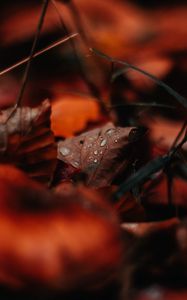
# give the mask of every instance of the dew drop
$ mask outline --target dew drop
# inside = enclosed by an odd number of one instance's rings
[[[114,142],[117,143],[118,141],[116,138]]]
[[[111,128],[107,130],[106,133],[106,134],[110,135],[114,133],[115,129],[113,128]]]
[[[102,140],[102,142],[100,144],[101,147],[104,147],[107,143],[107,139],[106,139]]]
[[[94,163],[97,163],[99,161],[96,159],[94,159]]]
[[[70,154],[70,149],[65,147],[61,147],[60,152],[63,156],[66,156]]]
[[[79,162],[75,161],[71,163],[74,167],[79,167]]]
[[[98,150],[95,150],[94,153],[96,156],[98,154]]]

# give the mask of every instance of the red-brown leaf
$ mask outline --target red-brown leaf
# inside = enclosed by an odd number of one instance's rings
[[[135,141],[137,141],[138,131],[134,128],[128,127],[124,128],[120,127],[115,127],[112,123],[108,123],[104,126],[87,132],[75,137],[59,142],[58,147],[58,158],[66,163],[71,165],[76,168],[81,169],[81,171],[87,175],[87,185],[94,187],[102,187],[110,185],[113,180],[125,169],[132,158],[133,146]]]
[[[12,110],[12,108],[1,111],[0,120],[0,137],[1,141],[0,148],[0,163],[8,162],[17,166],[28,172],[29,175],[40,182],[48,183],[51,181],[56,165],[56,160],[57,152],[53,134],[50,128],[50,117],[51,109],[49,101],[45,100],[39,107],[35,108],[25,107],[17,109],[10,119],[6,123],[6,121]]]

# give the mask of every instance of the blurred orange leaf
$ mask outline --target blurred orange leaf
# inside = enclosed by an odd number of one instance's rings
[[[112,278],[116,278],[121,260],[121,252],[120,229],[116,218],[110,206],[102,199],[91,191],[84,188],[77,189],[73,187],[66,193],[58,190],[55,195],[38,184],[30,180],[25,174],[10,166],[4,165],[0,167],[0,189],[1,193],[0,206],[0,282],[1,286],[15,287],[20,289],[35,286],[45,289],[60,290],[69,290],[77,287],[85,288],[86,282],[86,289],[97,284],[101,285]]]
[[[99,104],[98,104],[97,100],[91,97],[80,97],[82,96],[71,94],[73,95],[66,95],[60,98],[55,100],[52,104],[51,127],[55,135],[55,136],[68,137],[75,135],[75,133],[79,132],[85,129],[89,122],[99,122],[101,117]]]

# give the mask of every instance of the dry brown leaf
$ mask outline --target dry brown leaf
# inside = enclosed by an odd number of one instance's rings
[[[87,132],[75,137],[59,142],[58,147],[58,158],[64,162],[80,170],[87,175],[87,185],[94,187],[104,187],[110,185],[113,180],[125,169],[132,158],[134,144],[141,135],[141,131],[136,128],[128,127],[124,128],[120,127],[115,127],[112,123],[108,123],[104,126]]]
[[[88,189],[71,187],[67,193],[58,188],[56,195],[47,190],[42,186],[28,178],[25,174],[11,166],[4,165],[0,165],[0,191],[1,195],[0,202],[0,285],[6,287],[21,289],[30,288],[34,286],[46,290],[67,290],[75,288],[80,288],[87,289],[95,285],[102,285],[111,280],[118,277],[118,272],[121,261],[122,250],[121,246],[121,231],[117,220],[110,206],[101,198]]]
[[[25,107],[17,109],[10,119],[6,123],[6,121],[12,110],[12,108],[1,111],[0,118],[0,137],[1,141],[0,148],[0,163],[11,163],[25,170],[30,176],[39,181],[46,183],[50,183],[56,166],[56,158],[57,152],[53,134],[50,128],[50,117],[51,109],[49,101],[45,100],[39,107],[35,108]]]

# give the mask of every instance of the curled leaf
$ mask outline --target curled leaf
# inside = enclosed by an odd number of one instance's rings
[[[53,134],[50,128],[50,117],[51,109],[49,101],[45,100],[39,107],[33,108],[28,107],[18,108],[11,118],[8,118],[13,108],[1,111],[0,118],[0,138],[1,142],[0,147],[0,163],[12,163],[24,170],[33,178],[44,183],[48,183],[51,181],[56,165],[56,147]]]

